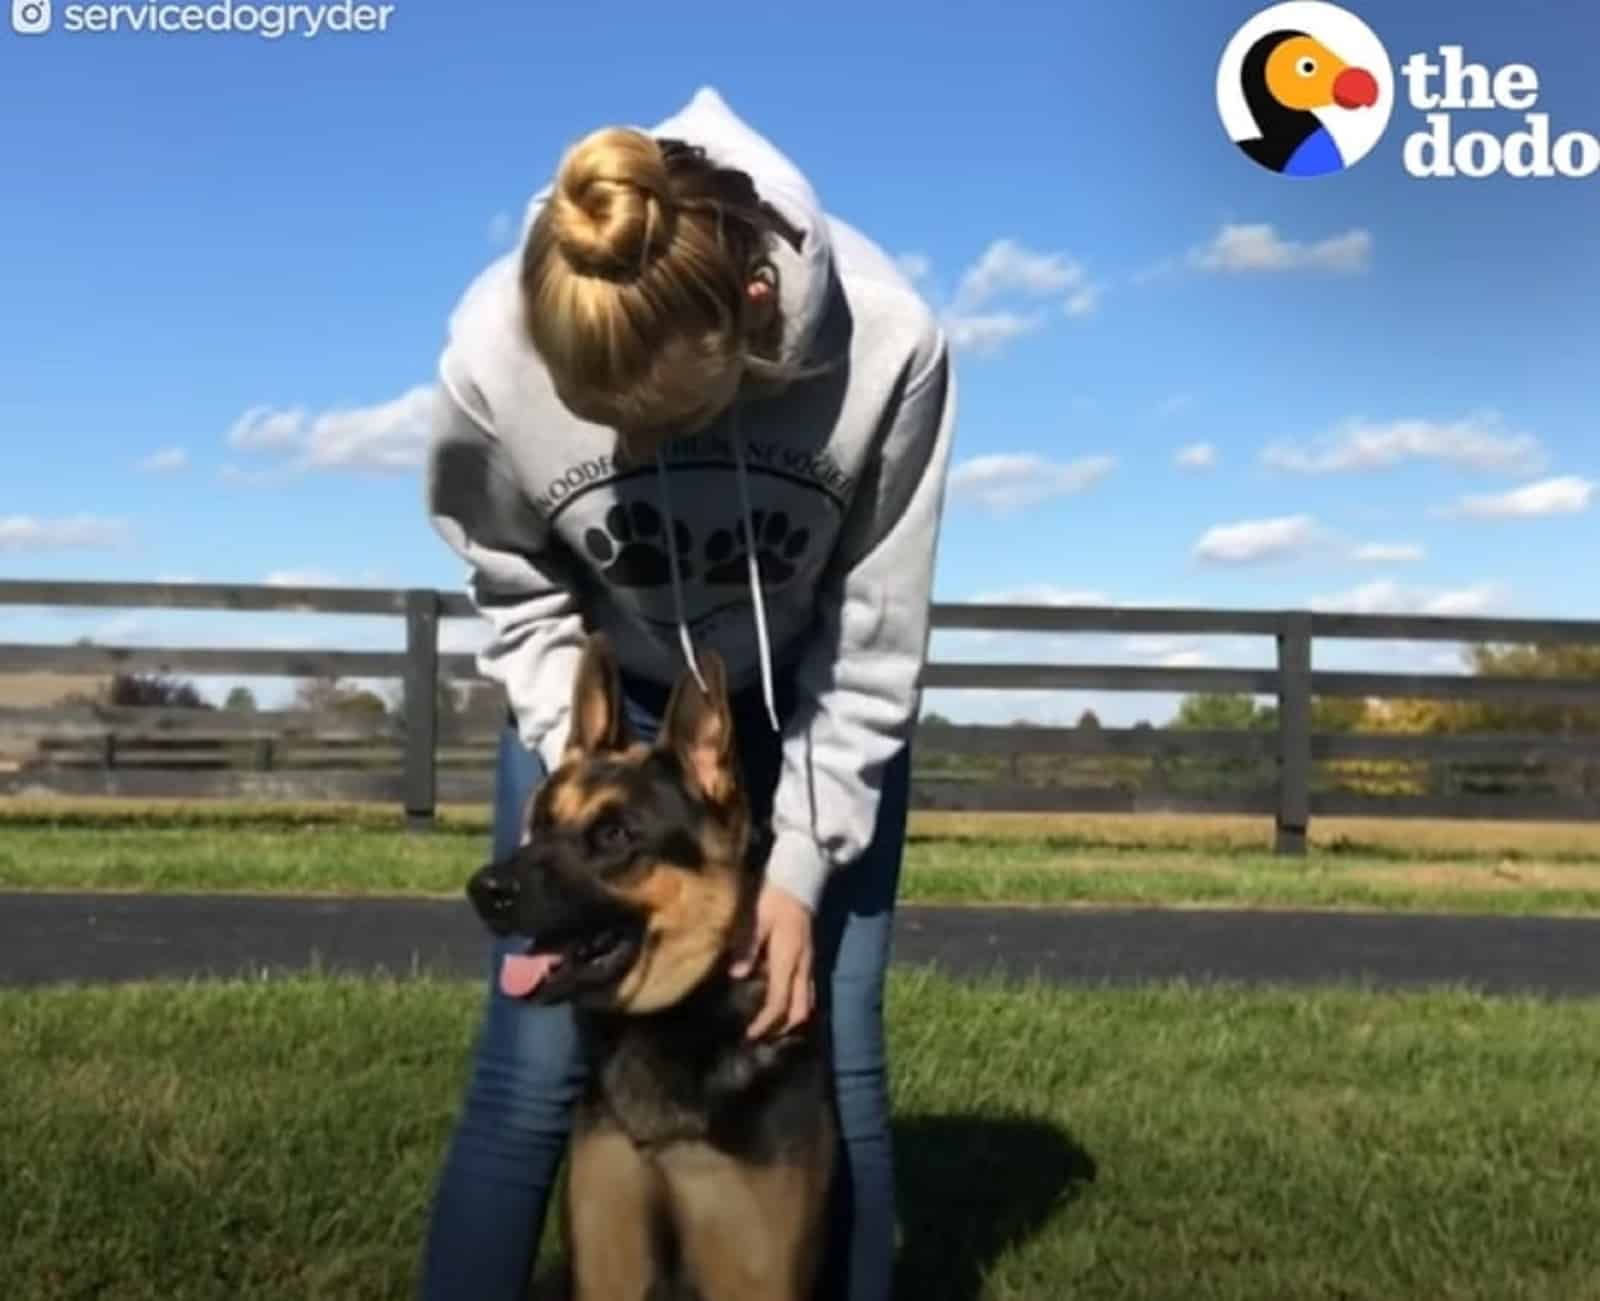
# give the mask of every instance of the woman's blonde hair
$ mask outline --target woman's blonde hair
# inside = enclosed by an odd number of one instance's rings
[[[571,147],[561,162],[550,198],[533,224],[522,254],[521,283],[527,328],[564,404],[581,418],[614,428],[627,438],[646,439],[701,425],[732,401],[746,375],[777,386],[789,377],[776,360],[782,333],[770,239],[797,237],[777,213],[761,201],[748,174],[709,163],[702,151],[676,141],[660,141],[637,130],[615,127],[598,130]],[[748,290],[755,278],[768,281],[770,301],[757,311]]]

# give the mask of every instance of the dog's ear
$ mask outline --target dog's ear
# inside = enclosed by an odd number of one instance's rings
[[[580,759],[599,752],[620,749],[623,743],[623,716],[619,669],[609,642],[603,634],[595,633],[587,639],[576,674],[571,705],[570,725],[564,755],[567,760]]]
[[[724,663],[714,651],[701,652],[699,664],[709,692],[703,691],[692,673],[683,673],[675,687],[662,721],[658,746],[675,754],[683,769],[702,797],[712,804],[729,804],[738,790],[737,761],[732,714]]]

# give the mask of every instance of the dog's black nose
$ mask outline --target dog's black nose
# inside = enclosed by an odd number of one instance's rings
[[[514,877],[502,875],[489,866],[474,874],[469,882],[467,892],[470,900],[481,916],[491,923],[509,919],[520,893],[519,883]]]

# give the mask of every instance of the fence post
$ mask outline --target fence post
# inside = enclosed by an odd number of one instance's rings
[[[1278,693],[1278,804],[1276,820],[1275,852],[1286,855],[1302,855],[1306,852],[1310,807],[1311,763],[1311,617],[1309,612],[1293,611],[1283,614],[1277,641]]]
[[[439,594],[431,589],[409,589],[406,595],[406,666],[404,680],[404,797],[407,826],[415,830],[433,826],[436,810],[436,775]]]

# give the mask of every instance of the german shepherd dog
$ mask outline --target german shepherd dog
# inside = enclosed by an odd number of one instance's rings
[[[507,958],[500,977],[503,992],[545,1004],[570,1003],[589,1068],[570,1143],[564,1219],[573,1301],[809,1301],[818,1276],[838,1133],[823,1019],[818,1015],[790,1034],[752,1041],[746,1029],[765,998],[762,977],[734,980],[728,970],[750,939],[760,878],[749,804],[741,782],[724,664],[711,653],[702,657],[707,693],[687,674],[673,688],[655,744],[646,746],[625,734],[618,668],[605,638],[589,638],[575,678],[569,741],[561,763],[530,798],[519,849],[473,874],[466,891],[479,917],[496,935],[528,937],[526,952]]]

